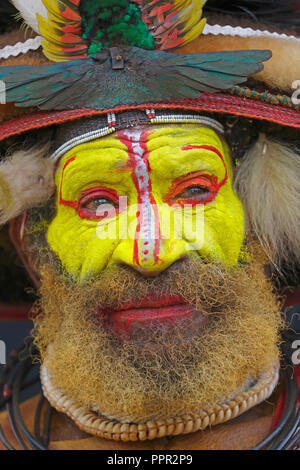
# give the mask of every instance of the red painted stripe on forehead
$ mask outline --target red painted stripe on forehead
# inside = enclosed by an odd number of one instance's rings
[[[199,149],[203,149],[211,151],[217,155],[218,155],[222,162],[225,170],[225,176],[223,180],[219,183],[220,187],[224,185],[227,182],[228,178],[228,172],[224,157],[220,150],[215,147],[211,145],[207,145],[203,144],[204,145],[188,145],[181,148],[181,150],[186,150]]]
[[[155,233],[154,250],[153,255],[155,264],[159,263],[159,256],[161,235],[159,217],[158,209],[157,204],[152,192],[152,184],[150,174],[151,170],[149,162],[149,158],[150,152],[147,145],[148,138],[152,131],[147,129],[141,133],[139,142],[141,147],[143,150],[143,158],[145,161],[147,166],[147,170],[149,175],[149,183],[148,187],[149,193],[149,199],[154,213],[155,223]]]
[[[150,153],[147,146],[147,142],[152,130],[148,129],[143,130],[135,129],[137,130],[119,131],[117,135],[121,142],[127,147],[128,155],[129,155],[128,164],[132,170],[132,177],[137,193],[138,204],[141,206],[145,203],[143,198],[146,198],[151,206],[154,218],[154,228],[155,234],[153,256],[155,265],[159,262],[160,240],[160,224],[157,204],[152,193],[152,186],[150,174],[151,170],[148,159]],[[137,215],[138,219],[134,242],[133,263],[140,265],[140,261],[139,246],[139,242],[143,243],[141,239],[141,228],[148,224],[143,217],[142,211],[141,209]],[[143,160],[148,181],[147,187],[145,184],[145,176],[141,175],[137,176],[137,170],[140,170],[141,162]],[[146,256],[150,253],[145,247],[150,243],[147,240],[144,244],[143,253],[145,256],[142,261],[147,261]]]
[[[133,144],[132,140],[130,140],[124,131],[118,131],[117,134],[117,136],[119,139],[127,148],[128,153],[133,154]]]
[[[69,164],[75,160],[76,158],[76,156],[74,156],[67,160],[67,161],[64,165],[62,173],[61,184],[60,184],[59,203],[61,205],[68,206],[73,208],[76,209],[77,205],[77,201],[68,201],[63,199],[62,196],[62,188],[64,176],[65,171]]]
[[[134,140],[134,133],[132,129],[132,135],[133,136],[129,137],[125,129],[125,131],[119,131],[117,132],[117,136],[122,143],[127,147],[127,153],[130,155],[135,155],[134,146],[135,143],[138,143],[143,150],[144,151],[143,158],[148,158],[149,152],[147,147],[147,143],[149,135],[152,133],[152,130],[146,129],[140,133],[140,137],[136,140]]]

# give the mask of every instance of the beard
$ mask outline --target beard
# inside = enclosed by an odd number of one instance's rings
[[[215,262],[205,262],[196,256],[176,263],[155,278],[147,278],[126,267],[109,268],[92,280],[78,283],[61,274],[48,262],[41,266],[40,313],[34,320],[35,326],[33,335],[54,386],[87,408],[96,410],[103,416],[123,422],[141,423],[150,420],[164,419],[198,412],[202,409],[207,409],[243,391],[279,360],[279,333],[282,323],[279,307],[271,286],[264,273],[264,262],[259,249],[256,245],[250,263],[233,268],[227,268]],[[192,308],[192,315],[172,323],[153,322],[145,324],[137,322],[131,324],[130,331],[123,336],[115,333],[110,326],[110,312],[129,303],[138,303],[145,297],[159,297],[164,295],[179,296]]]

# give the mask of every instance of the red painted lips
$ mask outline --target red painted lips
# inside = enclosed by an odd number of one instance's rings
[[[171,324],[182,318],[190,316],[194,311],[193,307],[185,303],[182,297],[174,295],[159,296],[161,297],[152,298],[148,297],[143,299],[136,303],[131,303],[105,313],[107,319],[115,332],[120,333],[128,332],[134,322],[138,322],[140,324],[145,324],[153,322],[162,322]]]

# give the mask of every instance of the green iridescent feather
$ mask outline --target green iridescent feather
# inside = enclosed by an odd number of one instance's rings
[[[82,18],[82,25],[83,37],[89,44],[89,56],[98,52],[103,48],[123,44],[121,45],[135,46],[150,50],[154,49],[154,40],[141,16],[141,10],[136,4],[125,0],[87,0],[82,2],[79,8]]]
[[[229,89],[235,85],[244,83],[248,77],[263,70],[263,62],[271,57],[271,52],[262,50],[202,53],[198,54],[172,54],[159,51],[147,51],[134,47],[117,48],[117,56],[122,57],[122,67],[114,68],[111,49],[105,49],[94,56],[84,59],[43,66],[34,66],[0,67],[0,79],[5,82],[7,102],[15,102],[17,106],[37,106],[41,109],[70,109],[87,107],[98,109],[108,109],[121,104],[129,105],[163,101],[184,98],[197,98],[201,92],[216,92]]]

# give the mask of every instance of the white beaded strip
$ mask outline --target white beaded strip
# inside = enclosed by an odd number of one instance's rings
[[[146,109],[146,113],[149,119],[150,120],[156,117],[156,114],[155,109]]]
[[[172,123],[195,123],[207,125],[211,127],[219,132],[223,134],[225,132],[223,126],[217,121],[211,118],[194,115],[179,115],[162,115],[151,119],[151,124]]]
[[[98,138],[103,137],[116,131],[115,127],[113,125],[116,121],[116,117],[114,113],[108,113],[107,118],[108,126],[76,137],[68,141],[55,151],[50,158],[54,161],[56,161],[67,152],[76,146]],[[224,127],[220,123],[213,119],[207,117],[194,115],[164,115],[150,119],[150,124],[176,123],[196,123],[209,126],[221,133],[224,133]],[[155,115],[155,111],[151,109],[150,113]]]
[[[69,398],[52,384],[51,376],[44,364],[41,368],[41,380],[44,395],[53,407],[58,411],[64,413],[71,418],[80,429],[85,432],[98,437],[112,440],[125,442],[150,440],[167,436],[173,436],[191,433],[231,420],[267,399],[271,396],[278,382],[279,376],[279,367],[275,366],[269,371],[261,375],[257,383],[247,391],[239,394],[229,400],[229,401],[217,404],[212,409],[202,410],[197,413],[174,418],[155,420],[149,421],[145,423],[135,424],[130,421],[126,423],[112,421],[103,416],[101,417],[92,411],[81,405],[76,400]]]
[[[211,34],[215,36],[238,36],[243,38],[252,37],[265,37],[277,39],[289,40],[300,41],[300,39],[292,35],[288,35],[283,33],[272,32],[265,30],[255,30],[249,27],[245,28],[239,26],[237,27],[233,27],[229,25],[224,26],[218,25],[210,25],[206,24],[202,32],[203,35],[207,35]]]
[[[25,54],[31,50],[34,51],[38,49],[41,45],[42,39],[41,35],[36,37],[32,39],[29,39],[23,43],[19,42],[16,44],[12,46],[7,46],[2,49],[0,49],[0,59],[6,59],[12,56],[15,57],[19,55],[20,54]]]
[[[108,113],[107,116],[108,123],[108,127],[111,128],[115,126],[116,124],[116,117],[115,113]]]
[[[54,161],[56,161],[63,155],[76,146],[98,138],[103,137],[112,133],[117,130],[113,127],[108,127],[108,126],[101,129],[97,130],[81,135],[70,140],[60,147],[52,154],[50,158]]]

